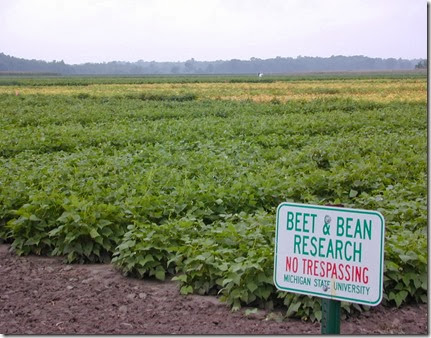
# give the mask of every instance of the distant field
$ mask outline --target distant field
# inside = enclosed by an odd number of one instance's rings
[[[243,304],[272,307],[284,304],[289,315],[319,320],[320,305],[316,299],[276,291],[272,281],[275,210],[279,203],[285,200],[313,204],[342,203],[346,206],[381,211],[386,221],[384,304],[399,306],[407,302],[427,302],[427,80],[424,72],[393,74],[326,74],[256,77],[251,76],[137,77],[42,77],[34,78],[0,77],[0,239],[9,241],[18,254],[64,255],[69,262],[113,261],[123,273],[139,277],[152,276],[162,280],[173,275],[180,281],[182,293],[219,293],[235,310]],[[344,314],[365,307],[342,303]]]
[[[125,78],[48,78],[26,79],[0,79],[0,94],[13,93],[12,84],[5,85],[9,81],[16,84],[17,90],[21,94],[66,95],[87,95],[100,97],[123,96],[155,95],[174,96],[190,95],[200,100],[227,100],[263,102],[277,101],[284,102],[292,100],[309,100],[335,98],[347,98],[357,100],[371,100],[376,102],[407,101],[424,102],[426,98],[426,83],[423,73],[413,73],[417,75],[406,79],[408,73],[374,74],[366,73],[359,77],[354,78],[331,74],[322,75],[316,74],[310,75],[305,80],[295,77],[271,77],[260,79],[251,76],[237,77],[210,77],[206,76],[190,78],[177,76],[173,77],[139,78],[135,77]],[[392,74],[392,78],[387,77]]]
[[[339,72],[315,72],[301,73],[279,74],[264,74],[263,78],[258,78],[257,74],[239,75],[126,75],[113,75],[90,76],[86,75],[64,76],[57,74],[52,74],[21,72],[14,73],[8,72],[0,72],[0,85],[5,86],[23,86],[27,85],[31,86],[62,85],[68,86],[79,85],[104,84],[136,84],[169,83],[229,82],[230,83],[245,82],[268,83],[280,81],[329,80],[356,79],[399,79],[426,78],[427,74],[427,70],[401,70],[397,71]]]

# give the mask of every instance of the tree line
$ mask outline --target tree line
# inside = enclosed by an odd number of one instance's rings
[[[145,61],[129,62],[117,61],[98,63],[67,64],[62,60],[49,62],[40,60],[19,58],[0,53],[0,73],[29,72],[45,73],[67,75],[80,74],[109,75],[119,74],[123,75],[156,74],[249,74],[258,73],[275,74],[310,72],[341,71],[373,71],[396,70],[408,70],[422,68],[427,64],[426,59],[373,58],[361,55],[357,56],[344,56],[340,55],[328,57],[319,57],[299,56],[295,58],[278,56],[274,58],[262,59],[253,57],[248,60],[230,59],[232,60],[198,61],[193,58],[186,61],[168,62]]]

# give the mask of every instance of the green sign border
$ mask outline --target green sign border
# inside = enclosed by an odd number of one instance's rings
[[[276,227],[275,248],[274,271],[273,280],[277,289],[284,291],[292,291],[295,293],[299,293],[307,295],[313,295],[334,300],[348,301],[350,302],[373,306],[377,305],[382,301],[383,295],[383,270],[384,248],[384,237],[385,223],[383,215],[379,212],[359,209],[355,209],[335,207],[312,205],[300,204],[287,202],[283,202],[277,207],[276,218]],[[276,275],[277,277],[278,240],[279,218],[279,210],[285,206],[289,206],[301,208],[324,210],[328,210],[347,213],[367,214],[376,215],[381,219],[381,236],[380,259],[380,272],[379,276],[380,280],[379,284],[380,286],[378,299],[374,302],[367,301],[338,296],[329,296],[324,293],[296,289],[283,287],[277,284]]]

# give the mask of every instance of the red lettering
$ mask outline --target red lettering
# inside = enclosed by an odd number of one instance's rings
[[[339,264],[338,268],[339,270],[340,276],[339,274],[339,279],[342,280],[343,280],[344,276],[343,270],[344,266],[343,264]]]
[[[354,268],[354,276],[352,278],[354,282],[361,282],[362,278],[361,273],[361,268],[356,266]]]
[[[293,258],[286,256],[286,271],[288,272],[292,271],[292,272],[296,273],[298,269],[298,258],[296,257]]]
[[[333,264],[333,268],[332,272],[331,279],[335,277],[337,280],[337,265],[335,264]]]
[[[368,276],[366,272],[368,271],[368,268],[366,267],[364,267],[363,272],[363,282],[366,284],[368,284],[369,278],[368,280]]]
[[[320,261],[320,277],[324,277],[325,275],[325,263],[324,261]]]
[[[346,265],[346,276],[345,280],[348,281],[350,281],[350,270],[351,266],[349,265],[350,264]]]
[[[308,274],[312,274],[312,270],[313,262],[314,261],[308,260],[307,268],[307,272]]]
[[[333,265],[331,263],[327,263],[327,272],[326,277],[328,278],[330,274],[331,274],[333,269]],[[332,274],[331,277],[332,279]]]
[[[369,282],[369,267],[364,267],[340,263],[342,264],[328,262],[320,260],[315,260],[302,258],[302,273],[306,275],[311,275],[317,277],[334,279],[342,281],[353,282],[368,284]],[[286,257],[286,271],[296,273],[298,269],[298,257]]]
[[[318,261],[316,260],[314,260],[313,269],[313,274],[314,276],[318,276],[318,271],[317,273],[318,265]]]

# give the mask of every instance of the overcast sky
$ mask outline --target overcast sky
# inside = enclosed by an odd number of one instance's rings
[[[184,61],[191,58],[198,60],[220,60],[282,57],[347,55],[361,55],[386,58],[425,58],[427,54],[427,0],[422,0],[0,0],[0,52],[22,58],[48,60],[63,60],[68,63],[100,62],[117,60],[130,61]]]

